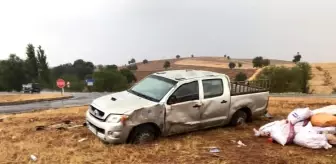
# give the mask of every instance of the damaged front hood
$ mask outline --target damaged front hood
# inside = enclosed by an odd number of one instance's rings
[[[119,92],[100,97],[96,99],[92,102],[92,105],[99,110],[100,110],[106,113],[117,114],[122,114],[144,107],[148,107],[156,105],[157,103],[148,100],[137,96],[133,94],[126,91],[121,91],[123,92]]]

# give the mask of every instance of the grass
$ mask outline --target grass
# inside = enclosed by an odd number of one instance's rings
[[[70,97],[70,95],[62,95],[59,93],[42,93],[40,94],[6,94],[0,95],[0,105],[10,104],[14,103],[13,104],[25,103],[27,102],[38,101],[50,100],[66,98]]]
[[[259,138],[254,136],[252,129],[257,128],[264,124],[274,120],[269,120],[261,118],[246,126],[242,127],[231,127],[217,128],[163,138],[153,143],[145,145],[108,145],[104,144],[95,136],[84,127],[77,128],[69,130],[61,130],[51,129],[39,131],[35,131],[35,126],[42,125],[47,125],[59,123],[65,120],[70,120],[76,124],[82,124],[85,118],[84,116],[87,106],[81,107],[67,108],[56,110],[50,110],[10,115],[0,123],[0,163],[65,163],[69,164],[80,163],[180,163],[226,163],[231,164],[242,163],[246,164],[253,163],[267,163],[271,164],[284,163],[318,163],[322,164],[335,163],[336,159],[336,147],[329,150],[312,150],[294,145],[282,146],[281,145],[267,142],[267,138]],[[279,119],[284,117],[295,108],[308,106],[312,108],[316,108],[336,103],[336,99],[325,99],[270,97],[269,111]],[[217,146],[222,151],[216,156],[208,153],[207,147]],[[232,140],[236,141],[241,140],[247,147],[238,147]],[[32,154],[38,157],[37,162],[32,162],[29,157]],[[79,143],[78,140],[84,138],[88,138],[87,140]]]

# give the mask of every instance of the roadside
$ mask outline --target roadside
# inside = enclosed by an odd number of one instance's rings
[[[267,139],[255,137],[252,129],[257,128],[266,123],[277,119],[286,117],[289,112],[298,107],[308,106],[313,109],[336,103],[336,99],[314,98],[276,98],[270,97],[269,111],[275,118],[271,120],[265,118],[261,118],[243,127],[236,128],[232,127],[218,128],[164,138],[159,139],[157,142],[146,145],[105,145],[85,127],[81,127],[64,130],[59,130],[55,128],[38,131],[34,130],[36,126],[57,124],[70,119],[72,125],[80,125],[86,120],[84,116],[87,106],[40,111],[30,113],[2,115],[0,117],[7,116],[0,124],[0,161],[7,163],[28,163],[30,161],[30,155],[35,155],[37,159],[36,163],[273,163],[319,163],[323,164],[332,163],[336,160],[336,149],[324,150],[313,150],[294,145],[283,146],[267,142]],[[220,152],[212,155],[207,147],[213,146],[219,148]],[[237,143],[232,141],[241,141],[247,146],[238,147]],[[79,142],[82,138],[87,140]]]
[[[0,106],[9,105],[25,104],[30,103],[44,101],[49,101],[66,99],[74,97],[73,96],[69,94],[62,95],[59,93],[42,93],[38,94],[1,94],[0,97]]]

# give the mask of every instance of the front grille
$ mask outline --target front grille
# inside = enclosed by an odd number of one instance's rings
[[[106,120],[96,117],[95,115],[90,112],[91,117],[92,116],[98,120],[105,122],[104,121]]]
[[[95,114],[95,110],[96,111],[98,112],[98,116],[101,117],[103,117],[105,113],[102,111],[101,111],[93,106],[91,104],[91,108],[92,114]],[[96,114],[95,116],[97,116]]]
[[[105,134],[105,130],[96,126],[90,122],[88,120],[89,125],[96,129],[97,131],[98,132],[104,134]]]

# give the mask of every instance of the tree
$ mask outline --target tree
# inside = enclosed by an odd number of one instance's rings
[[[168,69],[170,66],[170,62],[169,61],[165,61],[164,65],[162,66],[166,69]]]
[[[143,61],[143,64],[147,64],[148,62],[147,58],[146,60],[145,58]]]
[[[50,72],[47,60],[47,56],[45,55],[45,51],[40,47],[42,46],[39,46],[37,52],[36,50],[37,54],[38,71],[39,74],[38,74],[41,81],[44,85],[46,85],[50,83],[51,82],[50,79]]]
[[[263,59],[262,62],[262,67],[267,66],[271,65],[270,64],[270,60],[268,59]]]
[[[259,56],[257,57],[256,57],[252,60],[253,66],[253,67],[257,68],[261,68],[263,65],[263,57]]]
[[[128,64],[132,64],[137,62],[136,61],[133,57],[129,62],[128,60]]]
[[[78,79],[83,80],[84,80],[85,76],[88,74],[92,74],[94,71],[94,66],[92,62],[87,62],[82,59],[77,59],[79,60],[74,61],[73,66],[75,71],[78,78]]]
[[[191,58],[194,58],[194,54],[191,54]]]
[[[32,44],[28,44],[26,48],[26,52],[27,58],[26,60],[27,70],[26,70],[29,77],[29,80],[32,81],[37,81],[38,79],[38,63],[37,59],[35,55],[35,49],[33,45]]]
[[[245,73],[241,72],[239,72],[235,77],[235,81],[243,81],[247,80],[247,75]]]
[[[137,81],[135,74],[134,76],[133,72],[128,69],[124,69],[126,68],[122,69],[121,68],[120,72],[122,75],[126,77],[128,84],[131,84],[132,82],[136,82],[136,79]]]
[[[239,62],[238,65],[239,69],[240,68],[242,67],[242,63]]]
[[[301,78],[301,79],[302,85],[301,83],[302,92],[304,93],[308,93],[309,91],[309,83],[308,83],[312,78],[312,72],[310,64],[306,62],[300,62],[296,64],[296,68],[297,66],[300,70],[302,75]]]
[[[10,91],[14,90],[19,91],[22,89],[22,84],[28,83],[29,79],[28,81],[29,76],[26,76],[26,71],[25,73],[26,67],[26,62],[14,54],[10,54],[9,59],[0,61],[0,89],[4,91]]]
[[[232,69],[236,67],[236,64],[234,62],[230,62],[229,64],[229,68]]]
[[[106,64],[105,69],[114,70],[118,70],[118,66],[114,64],[112,65],[107,65]]]
[[[227,59],[230,60],[231,59],[230,56],[227,56]]]
[[[296,56],[295,54],[293,61],[292,59],[292,61],[295,63],[300,62],[302,57],[298,51]]]
[[[179,59],[180,57],[180,55],[176,55],[176,58]]]
[[[127,78],[120,73],[119,71],[108,70],[104,70],[102,71],[98,71],[93,73],[93,77],[95,80],[94,87],[93,87],[95,91],[102,92],[106,91],[109,92],[115,92],[124,90],[128,88]]]
[[[137,63],[131,63],[133,64],[129,64],[127,67],[127,69],[132,70],[137,70],[138,68],[136,64]]]
[[[227,55],[225,53],[224,58],[227,58]]]

